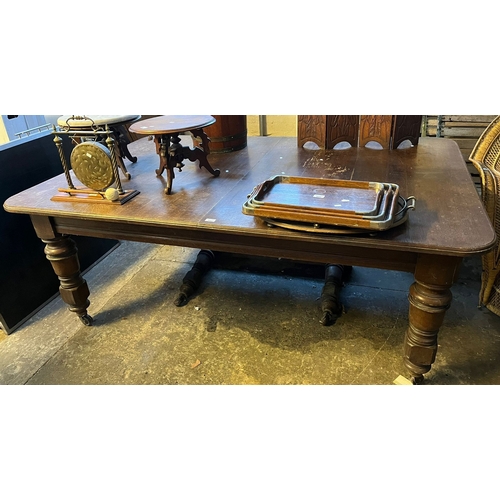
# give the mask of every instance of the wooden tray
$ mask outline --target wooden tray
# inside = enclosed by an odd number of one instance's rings
[[[385,188],[385,184],[377,182],[351,181],[332,179],[312,178],[277,175],[256,186],[249,196],[250,203],[255,206],[264,205],[270,208],[277,207],[297,208],[303,210],[326,210],[333,214],[367,216],[374,215],[378,213]]]
[[[383,230],[391,227],[398,206],[399,186],[395,184],[295,177],[285,176],[276,176],[255,187],[242,207],[243,214],[296,223],[306,223],[346,227],[372,231]]]
[[[297,231],[301,231],[313,233],[324,234],[349,235],[375,233],[370,228],[355,228],[335,226],[324,225],[316,223],[298,222],[293,222],[285,220],[262,218],[263,221],[270,226],[274,226]],[[392,225],[386,229],[391,229],[404,223],[408,218],[409,210],[415,210],[415,198],[411,197],[405,199],[399,195],[398,202],[398,212],[395,214]]]
[[[244,206],[244,211],[253,209],[259,211],[263,209],[275,211],[276,212],[293,213],[298,215],[302,214],[306,217],[321,215],[332,217],[333,216],[339,216],[343,218],[370,220],[376,221],[386,219],[388,214],[394,212],[399,193],[399,186],[392,184],[384,184],[384,188],[377,213],[373,215],[362,215],[349,210],[345,211],[335,209],[333,210],[326,208],[315,208],[310,206],[296,207],[292,205],[275,203],[259,202],[251,198],[247,202]]]

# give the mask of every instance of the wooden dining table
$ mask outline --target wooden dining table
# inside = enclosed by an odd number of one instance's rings
[[[463,257],[482,254],[493,248],[496,237],[457,144],[451,140],[439,138],[421,138],[417,146],[397,150],[358,148],[335,150],[309,150],[297,146],[295,137],[248,137],[248,147],[242,150],[212,157],[213,166],[222,172],[218,178],[205,175],[199,169],[187,168],[176,184],[176,191],[170,196],[164,196],[165,179],[154,175],[158,157],[153,144],[145,138],[133,143],[138,159],[131,179],[126,181],[127,189],[136,189],[141,193],[125,204],[92,204],[51,201],[51,196],[66,182],[62,174],[5,200],[4,207],[8,212],[30,215],[37,236],[45,242],[45,252],[60,280],[60,292],[63,299],[85,324],[91,325],[89,288],[79,271],[78,255],[70,235],[102,237],[198,248],[256,256],[279,257],[303,262],[344,264],[410,272],[415,276],[408,293],[409,307],[408,326],[402,346],[404,363],[414,383],[420,383],[435,361],[438,344],[438,333],[452,300],[451,288],[458,276]],[[277,227],[260,218],[243,214],[242,207],[255,186],[276,175],[396,183],[403,197],[415,197],[415,208],[404,223],[386,230],[357,234],[328,234]]]

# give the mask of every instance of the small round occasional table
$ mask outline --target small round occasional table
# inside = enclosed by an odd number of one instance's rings
[[[220,176],[220,170],[212,168],[208,161],[207,156],[210,152],[209,145],[209,138],[202,129],[216,122],[215,117],[208,115],[164,115],[133,123],[129,129],[132,133],[153,136],[156,146],[156,151],[160,159],[159,167],[156,171],[157,176],[162,175],[163,171],[167,170],[167,186],[165,190],[165,194],[171,194],[173,181],[175,177],[174,168],[181,170],[184,165],[182,160],[187,159],[193,162],[199,160],[199,168],[204,167],[215,177]],[[178,135],[184,132],[188,132],[196,139],[194,148],[180,145],[181,139]]]
[[[103,127],[108,126],[113,133],[116,141],[116,146],[118,165],[128,180],[130,176],[123,162],[123,158],[126,158],[133,163],[137,162],[137,157],[132,156],[128,149],[128,142],[125,129],[126,125],[140,119],[142,115],[63,115],[58,118],[57,125],[63,129],[67,129],[77,131],[91,131],[96,127]]]

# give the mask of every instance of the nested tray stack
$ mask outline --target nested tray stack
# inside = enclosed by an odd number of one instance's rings
[[[320,232],[369,232],[389,229],[406,221],[409,209],[415,209],[413,196],[405,200],[399,195],[399,185],[391,183],[296,177],[277,175],[256,186],[241,209],[244,214],[260,217],[271,224],[293,229]]]

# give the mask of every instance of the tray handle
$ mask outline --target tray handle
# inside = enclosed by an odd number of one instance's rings
[[[273,179],[269,179],[254,187],[251,193],[247,195],[247,198],[252,198],[254,197],[261,192],[266,193],[275,183]]]
[[[405,199],[403,197],[404,203],[404,204],[402,208],[395,214],[395,218],[401,215],[403,215],[409,210],[415,210],[416,206],[416,198],[413,196],[409,196],[409,197]]]

